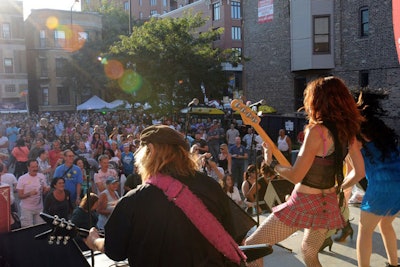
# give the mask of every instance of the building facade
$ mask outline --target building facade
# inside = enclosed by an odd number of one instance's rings
[[[224,28],[224,32],[217,41],[213,42],[213,46],[224,50],[231,49],[241,57],[243,44],[242,31],[242,6],[241,1],[229,0],[213,0],[215,1],[203,0],[193,1],[191,3],[187,3],[184,1],[177,1],[181,3],[178,8],[160,16],[160,18],[169,17],[175,18],[184,16],[185,13],[190,12],[193,14],[201,13],[204,17],[208,18],[206,24],[201,28],[199,28],[199,32],[206,31],[210,29]],[[230,96],[230,97],[239,95],[242,90],[242,64],[235,65],[235,66],[229,63],[224,63],[223,68],[229,81],[227,88],[224,88],[224,94]]]
[[[320,0],[293,0],[289,1],[269,1],[269,8],[268,19],[264,20],[265,16],[260,16],[258,1],[243,1],[243,22],[244,41],[243,56],[249,60],[244,62],[244,81],[245,95],[249,100],[256,101],[263,98],[280,113],[292,113],[302,106],[303,92],[307,83],[319,76],[335,75],[342,78],[350,88],[355,90],[366,87],[376,90],[380,88],[388,90],[390,96],[383,103],[384,108],[390,112],[386,120],[400,134],[400,126],[394,122],[400,118],[400,66],[397,59],[392,22],[392,1],[356,0],[358,1]]]
[[[26,36],[27,62],[28,62],[29,96],[30,109],[34,111],[73,111],[80,102],[76,88],[65,88],[64,83],[65,79],[71,79],[71,77],[66,78],[65,67],[72,53],[78,52],[84,46],[87,41],[92,41],[101,40],[102,28],[101,16],[96,13],[77,12],[60,10],[44,9],[33,10],[25,22]]]
[[[26,102],[28,85],[28,78],[26,60],[26,55],[24,31],[23,6],[21,1],[2,0],[0,3],[0,62],[0,101],[2,104],[1,110],[6,111],[8,110],[6,109],[15,110],[17,105],[19,109],[27,110]]]

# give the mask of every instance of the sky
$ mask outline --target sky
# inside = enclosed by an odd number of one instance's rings
[[[24,18],[25,18],[30,14],[30,10],[33,9],[40,9],[44,8],[55,9],[67,10],[71,10],[71,6],[73,5],[73,9],[72,10],[76,11],[80,10],[80,3],[75,3],[75,0],[23,0],[24,12]]]

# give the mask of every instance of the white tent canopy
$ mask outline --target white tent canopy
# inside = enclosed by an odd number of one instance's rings
[[[110,101],[108,108],[113,109],[123,106],[124,108],[125,106],[126,101],[122,100],[115,100],[111,102]]]
[[[95,96],[92,97],[85,102],[77,106],[77,109],[78,111],[83,110],[95,110],[104,109],[113,108],[113,105],[109,105],[111,104],[107,102],[95,95]]]

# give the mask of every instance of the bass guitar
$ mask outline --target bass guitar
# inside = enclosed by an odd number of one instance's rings
[[[51,229],[35,236],[35,239],[39,239],[48,238],[48,243],[51,245],[65,245],[72,239],[78,235],[82,237],[87,237],[90,230],[77,227],[75,224],[68,220],[61,218],[56,215],[53,216],[42,212],[40,216],[47,224],[51,226]],[[271,254],[273,250],[271,246],[267,244],[259,244],[261,245],[256,245],[238,246],[244,252],[247,257],[247,261],[253,261],[257,259]],[[100,233],[103,238],[105,236]]]
[[[240,112],[240,114],[244,124],[252,126],[255,130],[268,145],[271,150],[273,155],[281,165],[288,167],[292,166],[287,159],[277,147],[264,130],[259,124],[261,119],[259,117],[250,107],[245,105],[241,100],[235,99],[231,103],[231,108],[236,111]]]

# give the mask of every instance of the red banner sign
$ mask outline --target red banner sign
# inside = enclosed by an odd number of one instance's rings
[[[392,10],[393,22],[394,36],[397,53],[399,62],[400,64],[400,0],[392,0]]]
[[[264,23],[269,22],[273,20],[273,12],[274,14],[273,5],[273,0],[259,0],[258,3],[258,23]]]

